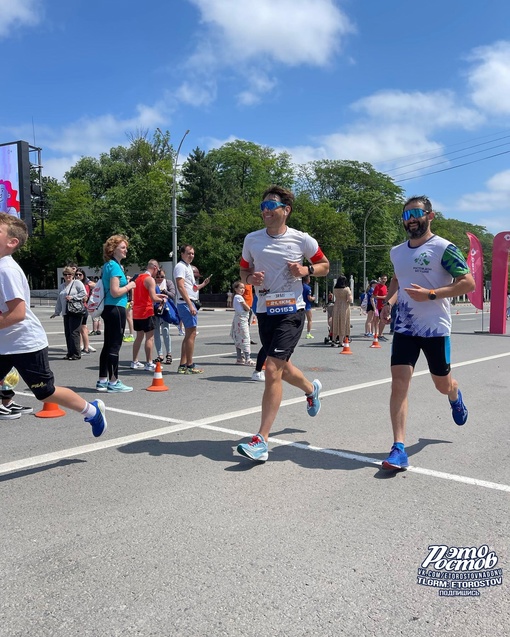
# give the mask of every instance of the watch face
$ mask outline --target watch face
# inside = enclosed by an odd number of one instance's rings
[[[436,299],[437,295],[434,293],[430,292],[428,296],[429,296],[429,299],[434,300]]]

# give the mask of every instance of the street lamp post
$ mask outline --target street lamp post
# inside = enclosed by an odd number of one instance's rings
[[[173,253],[172,258],[173,270],[176,266],[178,261],[177,226],[177,170],[180,150],[186,136],[190,133],[189,128],[184,134],[178,146],[174,159],[173,175],[172,194],[172,249]]]
[[[365,216],[363,230],[363,290],[364,292],[367,286],[366,275],[367,250],[366,227],[368,218],[375,208],[371,208]]]

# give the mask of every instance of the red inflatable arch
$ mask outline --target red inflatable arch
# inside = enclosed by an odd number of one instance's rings
[[[494,238],[493,247],[492,276],[491,289],[490,334],[506,334],[506,311],[508,287],[508,262],[510,250],[510,231],[498,233]]]

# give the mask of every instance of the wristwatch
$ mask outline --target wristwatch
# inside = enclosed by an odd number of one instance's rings
[[[430,290],[428,294],[428,298],[431,300],[435,300],[437,297],[436,292],[434,290]]]
[[[308,265],[308,271],[310,275],[313,275],[315,270],[313,265]]]

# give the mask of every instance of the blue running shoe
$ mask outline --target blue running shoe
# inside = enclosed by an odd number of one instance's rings
[[[118,380],[114,383],[108,383],[107,387],[107,391],[110,393],[124,393],[133,391],[133,387],[130,387],[125,385],[119,380]]]
[[[313,382],[313,391],[311,395],[306,395],[307,403],[307,410],[308,414],[312,417],[316,416],[319,412],[321,408],[321,402],[319,396],[322,386],[319,380],[315,379]]]
[[[460,390],[458,390],[458,399],[454,402],[450,401],[452,412],[452,416],[455,423],[460,426],[464,425],[466,423],[468,416],[468,411],[462,400],[462,395]]]
[[[100,381],[98,380],[96,384],[96,391],[101,392],[107,392],[108,386],[108,382],[106,381]]]
[[[106,431],[107,427],[107,422],[105,412],[105,406],[104,402],[100,400],[97,400],[90,403],[96,407],[96,414],[91,418],[85,418],[85,421],[90,423],[92,428],[92,432],[95,437],[99,437]]]
[[[405,469],[409,466],[408,457],[405,451],[400,449],[395,445],[393,445],[390,452],[389,456],[382,462],[382,468],[385,469],[392,470]]]
[[[237,448],[238,453],[252,460],[256,461],[265,462],[268,458],[268,446],[264,439],[260,434],[257,434],[252,437],[251,443],[239,444]]]

